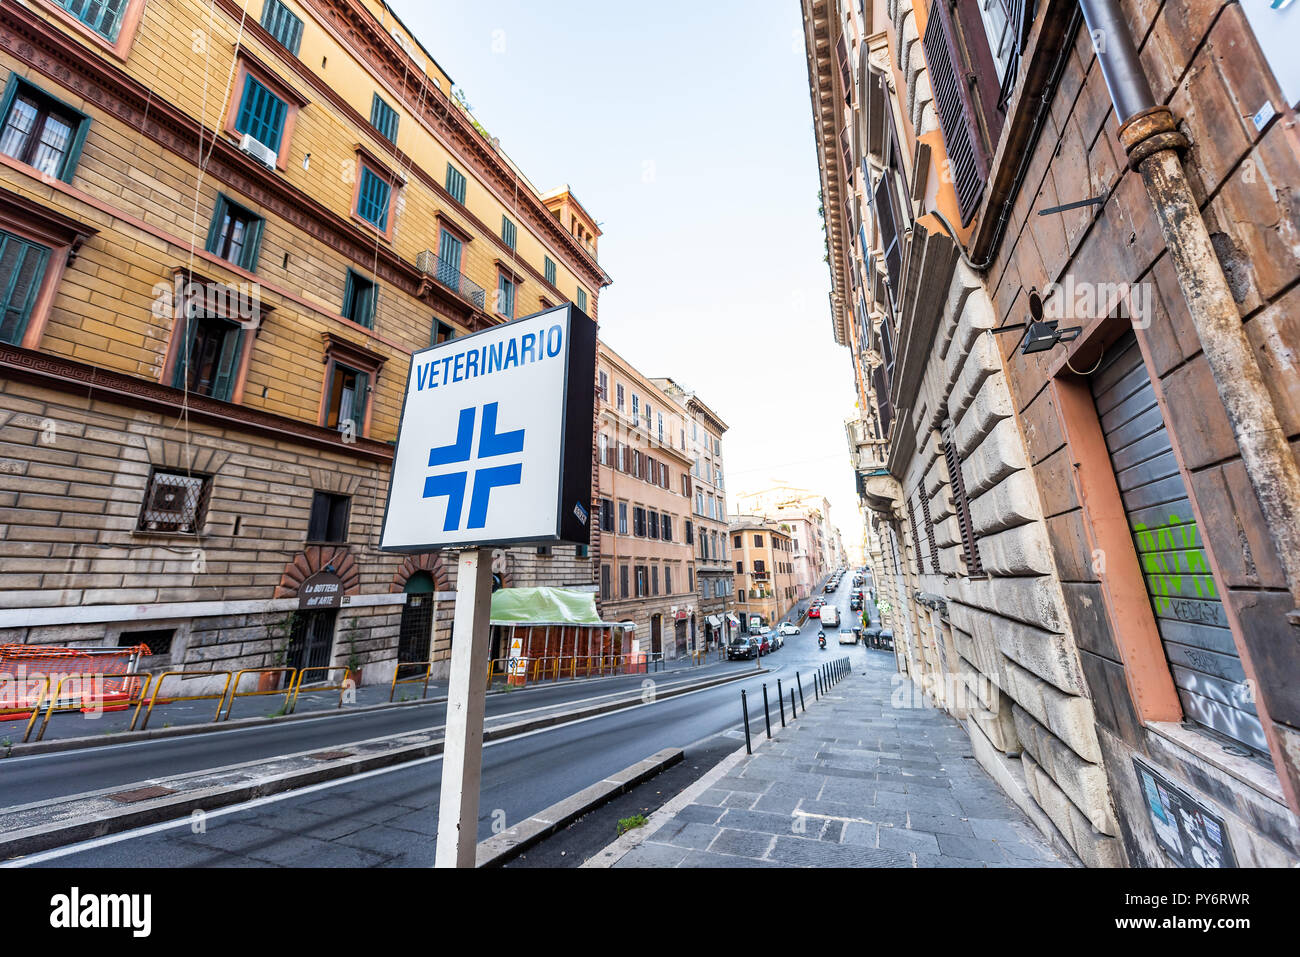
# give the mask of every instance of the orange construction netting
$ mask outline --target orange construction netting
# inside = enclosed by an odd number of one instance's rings
[[[63,683],[60,699],[113,699],[132,698],[139,692],[143,678],[137,674],[139,659],[152,653],[146,644],[117,648],[85,649],[51,646],[0,644],[0,711],[31,706],[41,700],[48,702]]]

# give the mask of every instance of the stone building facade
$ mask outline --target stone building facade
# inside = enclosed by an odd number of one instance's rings
[[[406,558],[376,549],[409,358],[414,350],[570,299],[595,316],[599,291],[609,280],[595,260],[598,229],[567,188],[539,196],[452,96],[452,82],[414,38],[370,0],[218,0],[212,7],[189,0],[90,6],[35,0],[0,7],[0,68],[5,86],[0,144],[0,263],[8,296],[0,336],[0,642],[89,645],[150,644],[150,666],[217,671],[278,664],[336,668],[357,652],[366,682],[388,679],[398,662],[448,658],[455,556]],[[552,555],[501,554],[498,569],[508,583],[594,584],[592,561],[569,546]],[[337,607],[304,608],[305,589],[323,582],[336,589]]]
[[[880,520],[879,586],[892,608],[899,666],[966,722],[976,756],[1048,833],[1065,841],[1088,865],[1179,866],[1276,865],[1297,860],[1295,585],[1280,548],[1300,503],[1286,498],[1287,478],[1250,471],[1230,424],[1221,381],[1200,346],[1206,297],[1228,289],[1264,380],[1254,408],[1294,441],[1299,430],[1287,368],[1295,343],[1287,294],[1296,274],[1294,198],[1271,184],[1294,181],[1298,158],[1295,120],[1242,6],[1235,3],[881,3],[828,5],[809,21],[810,70],[824,177],[836,337],[851,348],[864,417],[849,432],[860,496]],[[1151,90],[1152,106],[1120,127],[1089,29],[1096,19],[1115,51],[1130,43]],[[1139,162],[1180,142],[1193,209],[1168,215],[1178,194]],[[1213,254],[1189,268],[1182,234],[1203,220]],[[1288,520],[1265,522],[1280,487]],[[1163,136],[1138,149],[1149,126]]]

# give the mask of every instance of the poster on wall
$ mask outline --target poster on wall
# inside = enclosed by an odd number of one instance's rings
[[[1232,868],[1236,865],[1223,820],[1208,811],[1191,797],[1139,761],[1134,759],[1135,770],[1146,801],[1149,817],[1158,843],[1173,865],[1186,868]]]

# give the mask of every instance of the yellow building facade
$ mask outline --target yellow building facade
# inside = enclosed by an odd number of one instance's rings
[[[0,278],[6,297],[0,333],[0,641],[91,645],[148,642],[160,664],[331,666],[359,649],[367,681],[385,679],[400,661],[446,658],[455,561],[381,555],[376,544],[411,352],[567,300],[597,317],[599,292],[610,281],[596,259],[599,228],[567,187],[544,194],[535,189],[456,98],[450,78],[385,5],[365,0],[129,0],[117,5],[36,0],[0,7]],[[503,551],[495,564],[501,582],[595,585],[590,557],[565,545],[548,556]],[[323,574],[342,581],[340,607],[310,613],[299,608],[302,583]]]

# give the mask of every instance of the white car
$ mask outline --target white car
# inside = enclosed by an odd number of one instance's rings
[[[839,645],[848,644],[853,645],[857,644],[857,638],[852,629],[845,628],[839,631],[838,638]]]
[[[792,636],[796,636],[800,634],[800,628],[792,623],[787,621],[782,623],[778,629],[778,633],[781,637]]]

